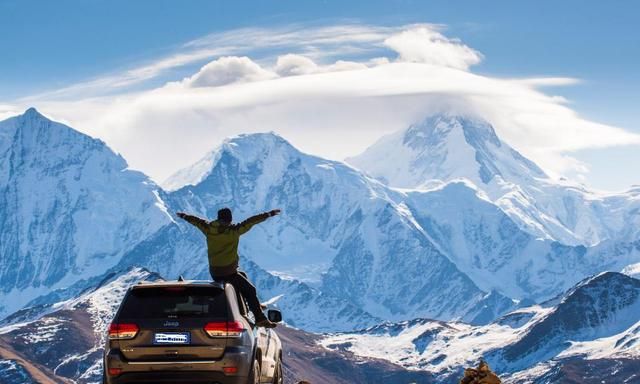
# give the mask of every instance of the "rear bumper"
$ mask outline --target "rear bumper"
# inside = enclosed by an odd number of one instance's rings
[[[174,383],[178,384],[196,383],[219,384],[246,384],[254,357],[239,347],[232,352],[227,351],[220,360],[208,361],[167,361],[145,362],[134,362],[126,361],[118,351],[111,350],[105,357],[105,379],[106,384],[143,383]],[[233,374],[225,374],[223,370],[226,367],[237,367],[237,372]],[[117,375],[107,375],[110,368],[120,369],[121,373]]]
[[[140,384],[172,383],[175,384],[199,383],[216,384],[246,384],[249,378],[245,376],[226,376],[220,372],[198,371],[181,372],[169,371],[150,371],[146,372],[134,372],[124,373],[116,377],[107,377],[107,383],[112,384],[125,384],[123,383]]]

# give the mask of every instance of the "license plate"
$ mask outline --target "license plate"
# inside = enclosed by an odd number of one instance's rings
[[[155,333],[154,338],[154,344],[190,344],[190,333],[186,332],[174,333],[176,332],[163,332],[161,333]]]

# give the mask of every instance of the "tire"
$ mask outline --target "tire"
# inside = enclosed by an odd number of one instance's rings
[[[272,384],[283,384],[284,382],[283,374],[282,363],[281,359],[279,358],[276,364],[276,366],[273,379]]]
[[[253,361],[252,370],[247,381],[247,384],[260,384],[260,371],[261,373],[260,367],[260,363],[257,359]]]

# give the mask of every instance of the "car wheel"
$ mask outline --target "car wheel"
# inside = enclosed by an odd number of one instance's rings
[[[258,360],[256,359],[253,364],[252,371],[247,382],[249,384],[260,384],[260,372],[261,372],[260,368],[260,364]]]
[[[275,368],[273,380],[272,384],[282,384],[284,383],[283,376],[282,362],[279,358],[278,360]]]

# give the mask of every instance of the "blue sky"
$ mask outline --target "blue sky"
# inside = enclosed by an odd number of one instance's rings
[[[416,23],[443,24],[446,37],[454,37],[483,55],[483,60],[472,68],[473,73],[498,78],[525,77],[567,77],[579,79],[579,84],[552,88],[551,94],[567,97],[569,107],[586,119],[640,133],[640,118],[638,114],[640,77],[640,34],[636,19],[640,9],[640,4],[633,1],[600,2],[596,1],[348,1],[254,1],[250,2],[186,1],[44,1],[0,0],[0,49],[4,58],[0,63],[0,104],[23,105],[22,99],[129,69],[179,51],[184,44],[211,34],[251,27],[274,28],[290,25],[317,27],[341,24],[359,24],[394,27]],[[605,189],[621,189],[633,183],[640,183],[640,177],[626,167],[619,167],[620,162],[640,162],[637,145],[602,149],[586,148],[571,152],[571,156],[586,163],[591,168],[585,179],[593,186]],[[126,93],[148,89],[189,76],[208,61],[215,59],[215,55],[164,71],[161,75],[127,88]],[[253,46],[248,54],[257,62],[282,48],[258,49]],[[375,56],[373,52],[358,54],[341,52],[343,60],[355,56]],[[316,60],[329,60],[327,55]]]

